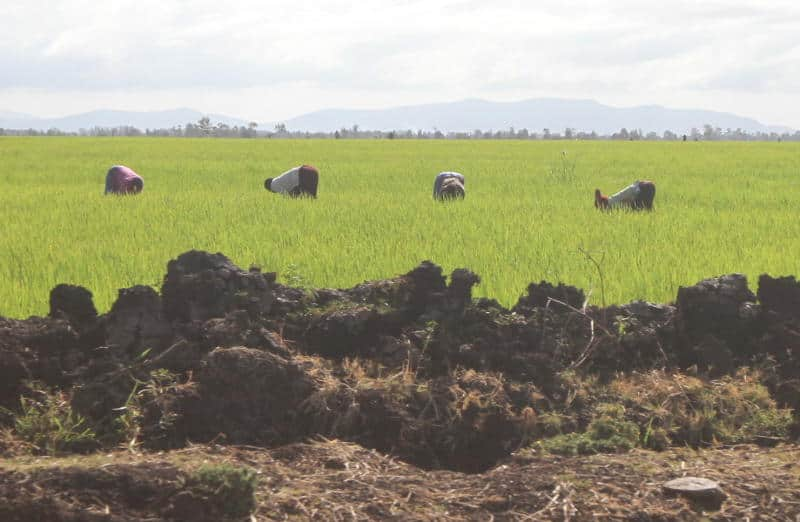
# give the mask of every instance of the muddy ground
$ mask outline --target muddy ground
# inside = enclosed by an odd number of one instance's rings
[[[800,429],[800,286],[793,277],[760,277],[755,295],[742,275],[725,275],[680,289],[673,304],[632,303],[603,309],[585,305],[582,290],[544,282],[533,284],[510,311],[489,299],[472,299],[471,290],[480,276],[461,268],[446,278],[439,267],[426,261],[405,275],[343,289],[290,288],[277,283],[275,273],[240,269],[221,254],[190,251],[169,262],[160,293],[145,285],[122,290],[109,313],[98,315],[89,290],[62,284],[51,291],[49,316],[0,320],[0,520],[193,520],[249,517],[224,507],[233,501],[190,474],[203,462],[229,462],[257,472],[256,505],[242,507],[258,519],[570,519],[692,520],[705,510],[712,519],[793,519],[800,515],[796,442]],[[691,473],[722,481],[725,498],[715,506],[664,495],[661,482]],[[70,467],[70,453],[86,454]]]

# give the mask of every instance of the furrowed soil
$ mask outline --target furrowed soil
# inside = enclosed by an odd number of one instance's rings
[[[792,277],[760,276],[755,294],[744,276],[732,273],[680,288],[673,304],[635,303],[604,308],[586,306],[583,290],[561,284],[533,283],[511,310],[490,299],[471,297],[480,275],[458,268],[447,277],[439,266],[426,261],[405,274],[344,289],[301,289],[278,284],[274,273],[239,268],[223,255],[191,250],[169,262],[160,293],[145,285],[122,289],[108,314],[98,314],[88,289],[62,284],[51,290],[49,316],[0,322],[0,520],[597,520],[796,520],[800,515],[800,416],[800,284]],[[701,477],[718,483],[709,493],[673,495],[662,484],[678,477]]]

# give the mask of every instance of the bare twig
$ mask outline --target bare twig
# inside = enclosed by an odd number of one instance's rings
[[[601,252],[601,256],[599,261],[589,252],[581,247],[577,248],[586,258],[589,261],[595,266],[599,277],[601,298],[601,304],[603,311],[602,322],[606,322],[605,312],[606,306],[604,286],[604,276],[602,266],[605,256],[605,252]]]
[[[551,302],[558,304],[582,316],[588,320],[592,324],[591,328],[596,328],[604,333],[609,336],[613,336],[613,334],[606,328],[603,325],[595,323],[594,319],[586,313],[564,302],[549,296],[547,306]]]
[[[552,302],[556,303],[582,316],[589,321],[590,333],[590,339],[586,347],[577,360],[570,365],[571,370],[580,366],[590,357],[590,356],[597,344],[596,342],[595,327],[608,336],[612,336],[611,332],[603,326],[596,323],[594,319],[585,312],[578,309],[564,302],[551,297],[549,297],[546,307]]]

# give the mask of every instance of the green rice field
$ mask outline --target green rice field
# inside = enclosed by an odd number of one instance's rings
[[[253,264],[278,273],[280,281],[315,287],[347,287],[365,280],[402,274],[427,258],[450,270],[469,267],[483,278],[476,292],[511,306],[532,280],[562,281],[591,291],[591,302],[598,304],[644,299],[664,302],[673,300],[679,286],[724,273],[747,273],[753,289],[758,274],[800,274],[800,145],[788,143],[687,143],[539,141],[245,140],[124,138],[0,138],[0,315],[15,317],[47,313],[49,289],[60,282],[79,284],[92,290],[99,310],[108,310],[119,289],[140,283],[159,287],[168,260],[191,248],[225,253],[244,269]],[[611,194],[639,178],[657,182],[656,209],[653,213],[598,213],[592,204],[595,186]],[[321,170],[319,200],[294,200],[264,191],[263,180],[301,163],[314,164]],[[115,164],[127,164],[145,178],[145,191],[137,197],[103,196],[106,169]],[[466,176],[467,197],[463,202],[435,203],[431,197],[433,178],[442,170],[457,170]],[[599,273],[585,253],[600,263],[605,286],[601,292]]]

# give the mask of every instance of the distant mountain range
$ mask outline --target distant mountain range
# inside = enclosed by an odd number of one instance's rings
[[[147,112],[141,112],[106,110],[100,110],[58,118],[46,119],[18,113],[0,111],[0,128],[15,129],[26,129],[47,130],[53,128],[68,132],[73,132],[83,129],[90,129],[94,127],[101,127],[110,128],[124,126],[131,126],[141,129],[162,129],[196,122],[204,116],[208,116],[213,123],[222,122],[232,126],[248,125],[248,121],[223,115],[209,114],[186,108],[171,110]]]
[[[750,132],[782,132],[792,130],[786,127],[770,126],[753,119],[728,113],[700,110],[672,109],[654,105],[625,108],[610,107],[594,101],[544,98],[512,102],[495,102],[473,99],[458,102],[407,106],[374,110],[329,109],[313,112],[283,121],[290,131],[329,132],[358,125],[361,130],[433,130],[470,132],[474,130],[505,130],[511,127],[539,132],[546,128],[554,132],[562,132],[566,128],[607,135],[625,128],[659,133],[668,130],[681,134],[707,124],[724,129],[740,129]],[[55,128],[64,131],[77,131],[82,128],[131,126],[143,129],[169,128],[198,120],[207,115],[213,123],[221,122],[231,125],[247,125],[247,120],[223,115],[209,114],[190,109],[181,109],[152,112],[138,112],[103,110],[52,119],[44,119],[17,113],[0,111],[0,128],[45,130]],[[276,122],[259,125],[261,129],[271,130]]]
[[[700,129],[706,124],[722,128],[740,129],[751,132],[788,131],[786,127],[769,126],[750,118],[715,111],[673,109],[657,106],[622,108],[607,106],[591,100],[535,99],[513,102],[493,102],[473,99],[458,102],[409,106],[376,110],[322,110],[286,120],[287,129],[307,131],[331,131],[356,124],[363,130],[430,130],[437,129],[442,131],[505,130],[511,127],[539,132],[546,128],[554,132],[562,132],[566,128],[609,135],[623,128],[663,133],[665,129],[678,133],[687,133],[694,127]]]

